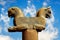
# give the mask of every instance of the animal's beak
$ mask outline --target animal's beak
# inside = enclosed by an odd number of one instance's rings
[[[49,14],[51,14],[51,11],[48,11]]]
[[[10,11],[8,11],[8,17],[10,17]]]
[[[50,18],[51,15],[46,14],[46,18]]]

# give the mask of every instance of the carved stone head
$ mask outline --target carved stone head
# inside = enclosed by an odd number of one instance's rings
[[[50,18],[51,16],[51,11],[50,7],[46,8],[41,8],[37,13],[36,17],[38,17],[42,16],[46,18]]]
[[[8,16],[11,17],[15,17],[16,16],[18,11],[19,11],[19,8],[15,7],[13,7],[9,9],[8,12]]]
[[[50,18],[51,16],[51,9],[48,7],[49,8],[45,9],[46,13],[45,16],[46,18]]]

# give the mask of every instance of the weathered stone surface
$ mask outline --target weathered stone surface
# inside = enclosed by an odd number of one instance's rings
[[[19,17],[21,18],[17,18],[15,22],[16,22],[17,26],[20,25],[25,25],[25,27],[32,28],[32,29],[35,28],[33,29],[38,28],[36,29],[40,28],[38,29],[43,28],[41,29],[42,31],[45,27],[46,23],[44,18],[38,17]]]
[[[16,21],[14,22],[18,25],[22,24],[25,25],[23,24],[33,25],[37,24],[45,26],[43,23],[45,20],[44,18],[38,17],[20,17],[15,19]]]
[[[38,40],[38,32],[36,30],[32,29],[28,29],[22,32],[22,40]]]
[[[8,31],[11,32],[22,32],[22,31],[27,29],[25,27],[21,25],[22,26],[15,26],[8,28]]]
[[[15,32],[20,31],[27,29],[36,29],[38,31],[44,30],[45,28],[45,22],[44,18],[36,17],[28,17],[30,18],[26,17],[22,17],[14,19],[17,20],[14,22],[18,25],[17,26],[11,27],[7,30],[10,32],[14,32],[13,31]],[[43,24],[43,22],[44,22],[44,23]]]
[[[31,25],[25,26],[21,25],[19,26],[15,26],[8,28],[8,31],[11,32],[21,32],[27,29],[33,29],[39,31],[41,31],[45,29],[42,25],[38,26],[40,25],[35,26]],[[31,27],[28,27],[29,26]]]

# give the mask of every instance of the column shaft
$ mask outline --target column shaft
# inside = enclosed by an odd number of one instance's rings
[[[22,40],[38,40],[38,32],[36,30],[32,29],[26,29],[28,30],[24,30],[22,33]]]

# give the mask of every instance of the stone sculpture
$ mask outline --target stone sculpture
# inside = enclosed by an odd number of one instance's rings
[[[46,23],[46,18],[50,18],[51,16],[51,11],[49,7],[47,8],[42,8],[36,13],[36,17],[25,17],[23,13],[20,9],[16,7],[13,7],[9,9],[8,12],[8,16],[10,17],[14,17],[13,23],[14,21],[14,27],[12,27],[8,28],[8,31],[11,32],[22,32],[22,40],[38,40],[38,31],[41,31],[45,29]]]

